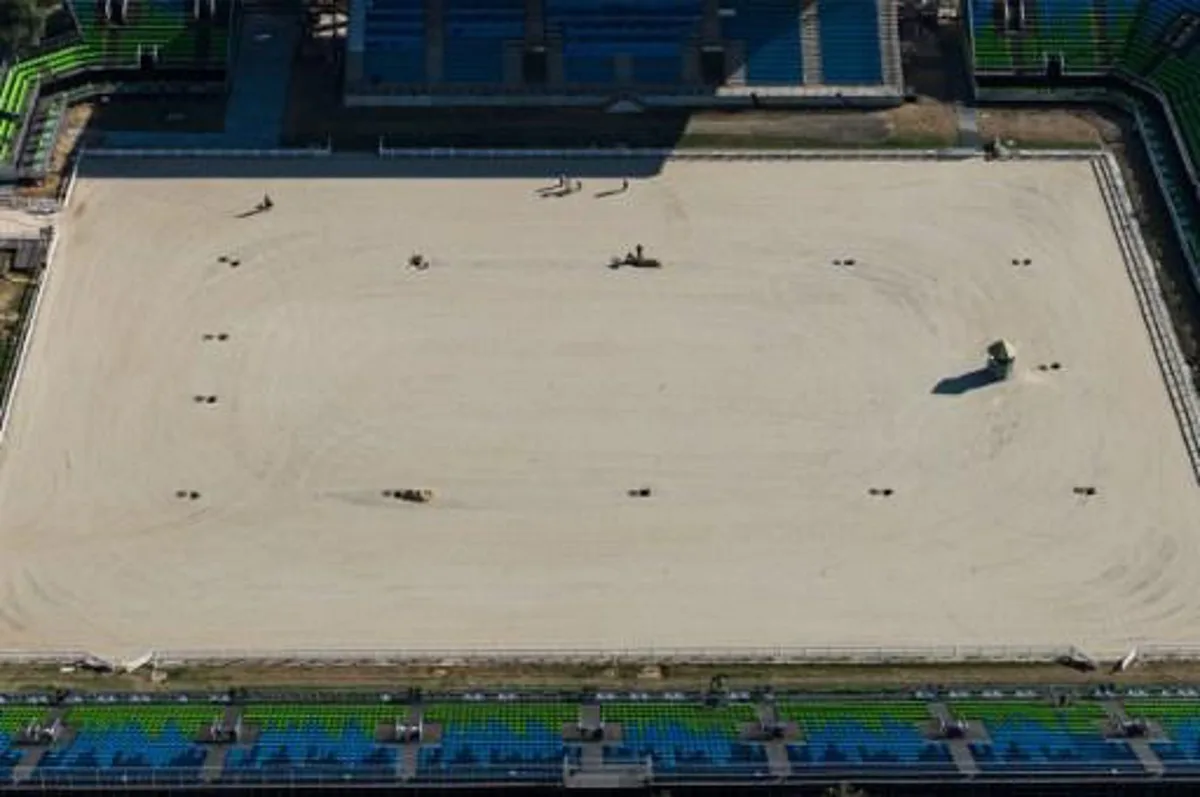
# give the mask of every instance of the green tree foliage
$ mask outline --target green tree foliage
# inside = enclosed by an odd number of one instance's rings
[[[61,4],[56,0],[0,0],[0,53],[9,56],[34,46],[40,42],[45,31],[46,20]]]
[[[825,797],[868,797],[867,792],[857,788],[848,783],[842,783],[838,785],[829,787],[825,791]]]

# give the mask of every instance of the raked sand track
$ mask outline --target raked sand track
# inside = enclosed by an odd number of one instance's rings
[[[537,199],[538,179],[152,179],[155,164],[128,165],[132,178],[80,176],[0,460],[0,648],[83,648],[115,654],[162,648],[594,648],[781,645],[1068,644],[1115,651],[1135,639],[1196,640],[1200,629],[1200,498],[1100,196],[1087,163],[677,163],[618,197],[592,197],[615,182],[591,180],[571,199]],[[1015,380],[952,396],[933,393],[936,383],[980,367],[984,345],[1003,335],[1020,348]],[[667,263],[661,272],[607,269],[608,257],[639,242]],[[412,507],[380,496],[396,486],[433,488],[435,503]],[[271,214],[234,219],[267,188],[278,204]],[[413,250],[434,259],[426,273],[403,267]],[[648,500],[625,496],[643,484],[655,490]],[[1075,485],[1096,485],[1096,497],[1075,496]]]

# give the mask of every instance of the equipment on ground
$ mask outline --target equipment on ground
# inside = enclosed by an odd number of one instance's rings
[[[1011,377],[1016,355],[1016,350],[1014,346],[1003,338],[994,342],[987,347],[987,370],[998,380],[1006,380]]]

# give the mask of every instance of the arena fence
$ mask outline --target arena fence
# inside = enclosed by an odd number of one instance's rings
[[[1160,644],[1148,643],[1137,647],[1137,660],[1145,662],[1161,662],[1165,663],[1178,662],[1193,662],[1200,661],[1200,644]]]
[[[681,664],[710,665],[844,665],[1035,664],[1111,660],[1125,656],[1130,650],[1084,650],[1076,645],[1015,645],[918,646],[906,647],[839,646],[583,649],[504,649],[482,650],[444,649],[292,649],[288,650],[184,649],[154,651],[134,660],[155,667],[189,666],[232,667],[246,665],[288,667],[413,666],[434,665],[443,667],[518,664],[570,665],[603,663],[640,665]],[[0,650],[0,667],[106,664],[121,668],[126,664],[81,650]],[[1200,643],[1131,643],[1138,662],[1200,662]]]
[[[58,201],[50,198],[25,196],[9,193],[0,195],[0,209],[20,211],[46,215],[56,213],[60,208]]]
[[[203,780],[194,769],[153,768],[117,770],[58,767],[37,770],[14,786],[25,793],[63,790],[114,793],[169,789],[242,792],[248,788],[295,792],[335,789],[376,790],[397,793],[428,788],[470,789],[473,794],[488,788],[510,793],[519,788],[559,789],[576,785],[569,780],[577,769],[565,761],[560,764],[521,765],[519,770],[499,765],[449,764],[444,771],[406,778],[404,772],[388,776],[367,774],[345,775],[282,768],[268,773],[223,770],[218,781]],[[904,770],[902,765],[856,761],[841,772],[795,772],[782,777],[771,772],[766,764],[757,767],[724,763],[707,775],[657,772],[650,761],[608,763],[598,774],[614,771],[620,780],[604,780],[606,794],[614,789],[643,790],[652,787],[698,787],[719,790],[750,786],[829,787],[827,793],[858,793],[837,791],[848,782],[864,786],[896,784],[908,790],[924,785],[933,786],[929,793],[943,793],[947,783],[960,783],[961,776],[933,767]],[[1042,784],[1046,789],[1032,794],[1088,794],[1088,783],[1096,783],[1096,793],[1118,793],[1125,784],[1142,794],[1148,779],[1145,772],[1101,769],[1094,761],[1081,764],[1056,760],[1051,770],[1044,765],[1007,766],[1001,775],[989,778],[1000,793],[1005,785],[1019,784],[1024,790]],[[1192,774],[1171,772],[1164,780],[1175,785],[1197,783],[1200,778]]]
[[[957,646],[896,648],[866,647],[667,648],[591,649],[520,649],[464,650],[460,649],[348,650],[163,650],[154,652],[150,661],[156,666],[189,665],[226,666],[252,663],[274,665],[380,666],[434,664],[444,666],[467,666],[493,663],[560,664],[564,665],[603,662],[651,665],[677,663],[708,664],[903,664],[988,662],[1045,663],[1057,661],[1064,657],[1087,658],[1085,654],[1073,645],[1057,646]]]
[[[1094,161],[1097,180],[1114,229],[1151,343],[1176,417],[1195,478],[1200,484],[1200,407],[1186,361],[1172,328],[1172,324],[1154,268],[1153,263],[1136,222],[1134,205],[1123,183],[1115,157],[1107,153]]]
[[[333,153],[331,142],[322,147],[294,148],[270,148],[264,149],[246,148],[89,148],[84,150],[83,154],[89,157],[120,158],[201,158],[258,159],[266,158],[281,159],[314,159],[328,157]]]
[[[444,159],[499,160],[526,159],[585,159],[604,160],[638,158],[658,160],[747,161],[817,160],[876,160],[897,161],[920,160],[958,160],[980,157],[977,149],[956,148],[912,150],[908,149],[779,149],[775,150],[729,149],[615,148],[568,148],[550,149],[494,148],[387,148],[385,139],[381,138],[378,147],[378,157],[388,159],[431,160]]]
[[[60,650],[34,651],[0,651],[0,666],[60,665],[92,659],[91,655],[85,651]]]

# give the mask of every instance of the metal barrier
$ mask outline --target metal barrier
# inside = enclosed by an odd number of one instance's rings
[[[820,663],[871,664],[980,663],[988,662],[1045,663],[1082,655],[1073,645],[1056,646],[959,646],[896,648],[867,647],[662,648],[596,649],[520,649],[474,650],[452,649],[358,650],[166,650],[154,651],[152,661],[156,666],[189,665],[227,666],[252,663],[283,666],[303,664],[326,666],[437,664],[448,666],[466,666],[491,663],[530,663],[567,664],[605,661],[635,664],[679,663],[712,664],[815,664]]]
[[[166,149],[144,148],[89,148],[84,150],[83,154],[90,157],[123,158],[232,158],[241,159],[264,158],[293,159],[313,159],[327,157],[332,154],[332,147],[328,144],[324,147],[296,148],[249,149],[227,148],[170,148]]]
[[[518,159],[644,159],[683,161],[691,160],[706,161],[865,161],[962,160],[981,157],[977,149],[956,148],[916,150],[896,149],[783,149],[775,150],[727,149],[616,148],[538,149],[503,148],[491,149],[427,148],[388,148],[381,137],[378,147],[379,158],[423,160],[440,159],[466,159],[489,160]],[[1068,153],[1047,151],[1048,156],[1066,158]],[[1075,158],[1095,155],[1075,152]]]
[[[0,194],[0,208],[8,210],[15,210],[28,212],[36,214],[51,214],[56,213],[61,209],[58,201],[49,198],[24,196],[15,194]]]
[[[0,651],[0,666],[45,665],[61,665],[86,660],[93,658],[87,651],[69,650],[25,651],[19,650],[12,651]]]

